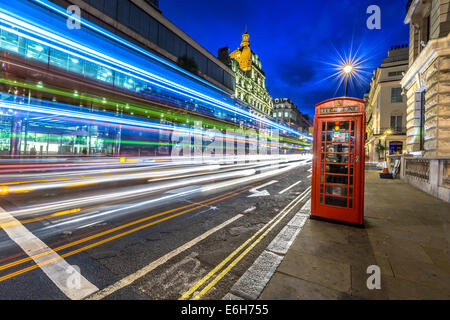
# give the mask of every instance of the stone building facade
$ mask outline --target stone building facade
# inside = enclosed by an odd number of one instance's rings
[[[410,25],[410,47],[409,68],[401,82],[407,101],[407,151],[415,155],[432,156],[450,156],[450,27],[450,8],[448,0],[409,0],[405,22]]]
[[[266,76],[262,68],[262,64],[259,58],[259,56],[250,49],[249,35],[246,31],[242,37],[241,47],[229,54],[229,48],[227,47],[219,49],[219,59],[226,64],[230,66],[235,75],[236,86],[235,95],[237,98],[249,104],[258,114],[269,115],[272,113],[273,105],[272,98],[268,92],[266,86]]]
[[[382,62],[380,66],[374,71],[370,90],[365,97],[366,103],[366,117],[367,121],[366,130],[367,135],[366,144],[366,158],[370,161],[376,161],[384,159],[385,154],[402,154],[406,149],[406,117],[407,109],[406,100],[402,93],[400,82],[408,67],[408,62],[409,50],[408,45],[400,45],[392,47],[389,51],[388,56]],[[386,149],[383,151],[376,147],[379,145]]]
[[[299,109],[290,99],[284,98],[278,98],[273,100],[273,110],[272,115],[275,120],[280,123],[296,128],[296,130],[305,134],[309,134],[310,128],[313,127],[313,121],[308,114],[303,114]]]

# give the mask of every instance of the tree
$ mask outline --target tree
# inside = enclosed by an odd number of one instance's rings
[[[380,153],[381,153],[385,154],[384,153],[386,149],[386,147],[380,143],[382,142],[380,141],[378,141],[378,143],[375,147],[375,151],[376,151],[378,155],[378,159],[382,158],[380,157]]]

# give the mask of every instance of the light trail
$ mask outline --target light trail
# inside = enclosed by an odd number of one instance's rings
[[[2,19],[4,24],[11,25],[16,28],[35,35],[33,36],[4,26],[4,28],[13,33],[73,55],[83,59],[97,63],[111,69],[131,76],[181,95],[201,101],[223,110],[238,114],[246,119],[255,120],[286,132],[309,139],[309,138],[292,129],[285,127],[265,118],[250,113],[242,109],[208,95],[179,84],[159,76],[141,68],[133,66],[118,59],[104,54],[81,44],[60,36],[24,21],[17,16],[13,17],[11,12],[3,13],[0,12],[0,22]],[[60,47],[60,44],[71,49],[71,50]],[[41,37],[45,39],[35,38],[34,36]]]

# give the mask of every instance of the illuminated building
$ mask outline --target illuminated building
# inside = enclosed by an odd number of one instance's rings
[[[401,82],[407,101],[407,152],[418,156],[422,155],[431,157],[436,156],[450,156],[450,97],[448,93],[448,84],[450,80],[450,10],[448,1],[440,0],[427,1],[421,0],[409,0],[405,22],[410,25],[410,43],[409,68]]]
[[[69,18],[65,5],[69,2],[57,1],[62,7],[45,0],[2,3],[0,14],[0,155],[26,156],[63,154],[68,155],[104,155],[137,154],[143,156],[151,156],[163,153],[158,148],[162,145],[167,149],[171,130],[193,130],[199,122],[205,128],[215,128],[222,130],[238,127],[255,128],[255,117],[250,108],[236,100],[224,81],[219,87],[200,73],[196,75],[188,72],[162,55],[146,49],[128,36],[123,36],[119,29],[125,30],[117,24],[118,29],[113,29],[90,16],[82,20],[82,27],[78,30],[69,30],[66,23]],[[267,119],[261,118],[257,120],[267,128],[280,129],[293,136],[299,136],[298,132],[282,126]],[[160,138],[164,135],[169,137],[162,143]],[[72,1],[81,5],[83,1]],[[119,4],[129,3],[120,0]]]
[[[307,134],[309,134],[311,126],[313,128],[313,121],[309,115],[301,113],[299,109],[290,99],[284,98],[278,98],[273,100],[273,110],[272,115],[275,120],[288,126],[296,127],[298,131]]]
[[[269,115],[272,113],[273,105],[272,98],[268,92],[266,86],[266,78],[259,56],[250,49],[250,36],[246,31],[242,37],[242,42],[239,48],[228,55],[229,51],[228,46],[219,50],[219,57],[225,64],[229,65],[235,74],[236,86],[235,96],[239,99],[246,102],[253,107],[256,112],[265,115]]]
[[[51,0],[65,9],[73,3],[82,9],[82,17],[116,34],[122,38],[129,40],[166,59],[182,66],[185,59],[194,63],[194,73],[217,86],[231,93],[235,91],[234,80],[234,75],[230,68],[223,63],[164,16],[158,6],[159,0]]]
[[[409,49],[407,45],[401,45],[393,47],[388,53],[388,56],[382,62],[380,66],[374,71],[372,79],[370,91],[366,96],[366,117],[367,121],[366,130],[367,134],[366,145],[366,155],[370,161],[377,161],[384,158],[385,152],[391,155],[396,154],[402,154],[406,149],[406,100],[402,93],[400,82],[408,67],[408,59]],[[381,149],[376,145],[382,145]]]

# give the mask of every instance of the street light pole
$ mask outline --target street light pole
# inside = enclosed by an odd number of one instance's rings
[[[349,79],[351,75],[354,71],[354,66],[352,64],[348,63],[349,64],[344,65],[342,69],[342,71],[345,75],[346,79],[346,90],[345,95],[347,98],[348,94],[348,91]]]
[[[347,74],[346,77],[346,90],[345,97],[348,97],[348,90],[349,78],[349,74]]]

